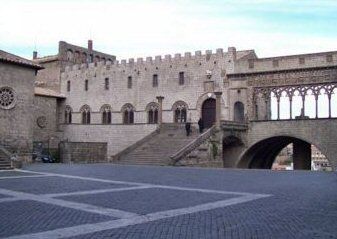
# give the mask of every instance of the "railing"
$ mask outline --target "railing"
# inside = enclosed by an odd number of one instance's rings
[[[225,130],[229,130],[244,131],[248,129],[248,123],[246,122],[229,121],[228,121],[221,121],[221,129]]]
[[[10,160],[11,160],[12,156],[12,155],[4,146],[0,145],[0,151],[9,158],[7,159]]]
[[[213,126],[207,130],[202,134],[194,140],[179,150],[174,154],[170,156],[172,166],[173,165],[174,165],[183,158],[194,150],[198,147],[208,139],[210,138],[215,131],[216,127],[214,126]]]

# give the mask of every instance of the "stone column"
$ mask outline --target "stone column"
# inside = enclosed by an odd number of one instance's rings
[[[158,115],[158,123],[160,127],[162,123],[162,104],[164,97],[162,96],[158,96],[155,98],[157,98],[159,106]]]
[[[293,143],[293,162],[294,170],[299,170],[297,169],[304,170],[311,170],[311,144],[308,143],[303,141],[296,141],[294,142]]]
[[[222,92],[214,92],[214,93],[216,97],[216,124],[215,124],[217,128],[220,128],[221,112],[221,98]]]

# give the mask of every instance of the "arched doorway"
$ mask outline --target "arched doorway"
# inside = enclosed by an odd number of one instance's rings
[[[234,104],[234,121],[239,122],[244,122],[245,119],[244,114],[244,104],[242,102],[238,101]]]
[[[213,125],[216,120],[216,100],[212,98],[208,98],[210,99],[205,100],[202,105],[202,118],[204,122],[204,126],[205,128],[209,128]]]

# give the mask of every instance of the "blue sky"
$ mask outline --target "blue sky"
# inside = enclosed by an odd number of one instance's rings
[[[33,50],[37,49],[40,55],[57,54],[58,41],[62,40],[79,45],[86,46],[87,39],[92,38],[94,42],[94,49],[116,55],[118,59],[143,57],[179,53],[190,51],[224,48],[235,46],[238,50],[255,49],[259,57],[337,50],[337,1],[291,0],[227,0],[220,1],[212,0],[207,1],[195,0],[164,1],[142,0],[123,1],[101,0],[92,1],[86,0],[2,0],[0,12],[0,49],[30,58]]]

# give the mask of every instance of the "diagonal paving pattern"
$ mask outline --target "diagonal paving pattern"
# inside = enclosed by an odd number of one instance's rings
[[[78,191],[72,192],[41,194],[38,195],[30,193],[22,192],[6,189],[0,189],[0,194],[5,195],[11,198],[3,198],[1,202],[8,202],[18,200],[28,200],[74,209],[81,211],[108,216],[112,219],[104,222],[90,223],[45,231],[20,235],[14,235],[8,238],[63,238],[81,235],[140,224],[157,221],[163,219],[196,213],[248,202],[272,196],[268,194],[260,194],[217,190],[174,186],[113,180],[79,176],[51,173],[46,173],[23,170],[18,170],[18,172],[25,173],[36,173],[35,177],[56,177],[68,179],[75,179],[96,182],[124,185],[126,187]],[[94,195],[117,192],[124,192],[138,190],[154,189],[155,188],[166,190],[177,190],[185,192],[194,192],[210,194],[217,194],[226,196],[231,195],[231,197],[224,200],[219,200],[181,208],[170,209],[166,210],[149,213],[142,215],[136,213],[113,208],[97,206],[92,204],[70,201],[65,198],[61,199],[58,197]],[[28,177],[24,175],[20,176],[12,176],[17,179],[21,178],[24,179]]]

